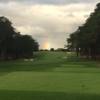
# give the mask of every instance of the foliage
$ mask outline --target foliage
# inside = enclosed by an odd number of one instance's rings
[[[99,56],[96,55],[100,55],[100,3],[98,3],[94,12],[92,13],[91,14],[89,18],[87,19],[85,24],[81,26],[74,32],[69,36],[71,37],[67,39],[68,43],[68,48],[71,49],[76,50],[78,56],[79,52],[80,54],[88,57],[89,59],[89,57],[95,59]]]
[[[50,48],[50,51],[55,51],[55,49],[54,48]]]
[[[16,31],[12,25],[12,23],[5,17],[0,17],[0,58],[4,60],[5,59],[21,58],[24,57],[32,57],[33,55],[33,51],[37,51],[39,46],[38,44],[31,36],[27,35],[22,35],[18,32],[16,32]]]

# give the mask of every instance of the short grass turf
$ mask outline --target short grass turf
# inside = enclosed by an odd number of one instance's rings
[[[98,62],[93,61],[89,61],[82,59],[77,58],[74,54],[71,54],[63,52],[39,52],[34,54],[35,58],[34,61],[23,61],[25,60],[12,61],[0,62],[0,100],[100,100],[100,63]]]

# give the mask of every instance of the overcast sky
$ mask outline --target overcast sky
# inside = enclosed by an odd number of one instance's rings
[[[0,0],[0,16],[5,16],[11,20],[15,28],[23,34],[27,34],[32,35],[32,37],[36,39],[39,43],[40,44],[40,48],[63,48],[66,43],[66,39],[70,33],[76,30],[78,26],[83,24],[90,14],[94,9],[99,0]]]

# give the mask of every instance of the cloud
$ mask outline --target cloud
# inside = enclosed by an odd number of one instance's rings
[[[56,5],[69,4],[76,3],[89,3],[93,2],[91,3],[95,2],[94,3],[99,1],[97,0],[0,0],[0,2],[7,2],[5,3],[10,2],[21,2],[19,3],[23,2],[21,3],[25,2],[23,3],[33,4],[31,3],[38,4],[50,4],[53,5],[51,4]]]
[[[59,3],[62,1],[60,0],[40,0],[42,1],[36,0],[40,4],[32,3],[31,5],[26,3],[22,3],[18,2],[18,0],[14,1],[15,0],[9,0],[9,2],[4,3],[4,0],[0,4],[0,13],[1,17],[3,15],[9,18],[13,23],[14,27],[23,34],[27,34],[31,35],[40,43],[41,47],[42,48],[45,42],[48,42],[51,46],[52,47],[58,48],[59,47],[64,47],[64,45],[66,41],[66,39],[69,34],[70,33],[76,30],[78,26],[85,22],[86,19],[89,15],[92,10],[93,12],[94,6],[95,8],[95,3],[89,3],[85,4],[81,2],[79,3],[74,3],[75,1],[79,2],[81,0],[73,0],[73,3],[71,0],[65,0],[67,3],[71,3],[72,2],[72,4],[60,5],[49,5],[49,2],[55,2]],[[30,1],[33,2],[35,2],[35,0]],[[41,2],[43,3],[41,6]],[[88,3],[89,0],[87,0]],[[49,1],[48,2],[48,3],[45,2]],[[28,3],[28,0],[27,1]],[[85,3],[85,0],[84,1]],[[11,2],[12,1],[14,2]],[[24,1],[25,2],[25,0]]]

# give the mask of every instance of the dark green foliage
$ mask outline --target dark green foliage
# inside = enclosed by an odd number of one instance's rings
[[[38,44],[31,36],[27,35],[21,35],[20,33],[16,32],[12,25],[12,23],[5,17],[0,17],[0,59],[10,59],[26,57],[32,57],[33,55],[33,51],[37,51],[39,46]]]
[[[55,51],[55,49],[53,48],[51,48],[50,51]]]
[[[78,56],[80,53],[80,55],[85,56],[89,58],[91,58],[95,59],[99,57],[100,53],[100,3],[98,3],[94,12],[92,13],[91,14],[89,18],[87,19],[85,24],[81,26],[74,32],[69,36],[71,37],[67,39],[68,43],[68,48],[74,50],[76,50]]]

